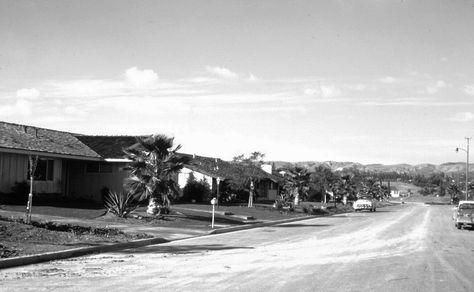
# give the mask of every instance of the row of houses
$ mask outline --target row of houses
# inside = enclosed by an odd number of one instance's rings
[[[123,150],[135,144],[137,139],[133,136],[92,136],[4,122],[0,122],[0,195],[11,193],[16,183],[28,181],[29,156],[39,156],[33,185],[35,194],[56,194],[64,198],[83,199],[102,201],[102,191],[105,187],[110,190],[119,191],[123,190],[124,181],[129,175],[125,167],[129,161],[125,157]],[[244,167],[216,158],[181,153],[180,155],[192,156],[192,162],[184,167],[182,171],[175,178],[182,189],[191,173],[198,179],[205,179],[214,191],[219,181],[237,181],[246,176],[251,175],[258,178],[257,193],[260,198],[273,200],[277,197],[281,178],[272,173],[271,166],[267,165],[263,168],[248,166]]]

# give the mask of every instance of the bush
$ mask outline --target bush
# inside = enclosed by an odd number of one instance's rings
[[[123,193],[109,192],[107,196],[105,197],[105,201],[104,205],[108,211],[122,218],[126,217],[138,207],[139,203],[135,199],[131,192]]]
[[[311,210],[311,214],[314,215],[325,215],[329,213],[326,209],[319,208],[315,207],[314,206]]]
[[[209,184],[204,180],[198,181],[194,180],[190,180],[186,185],[183,190],[183,200],[190,202],[194,201],[199,203],[208,202],[211,200],[211,190]]]
[[[15,182],[14,186],[11,189],[13,194],[22,197],[28,197],[30,187],[27,181],[23,181],[21,182]]]

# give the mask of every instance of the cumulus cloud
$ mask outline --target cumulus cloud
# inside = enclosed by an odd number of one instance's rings
[[[21,88],[23,89],[19,89],[16,93],[16,96],[20,98],[33,99],[37,99],[40,95],[40,91],[35,88],[27,89],[29,88]]]
[[[317,96],[325,98],[329,98],[337,96],[341,93],[340,89],[333,85],[322,85],[317,88],[307,88],[304,90],[304,94],[310,96]]]
[[[206,66],[205,68],[207,72],[218,77],[226,79],[235,79],[239,76],[237,74],[233,72],[226,68],[222,67],[215,66],[215,67],[210,66]]]
[[[474,95],[474,84],[469,84],[471,85],[466,85],[464,88],[464,92],[470,95]]]
[[[470,121],[474,119],[474,113],[468,112],[462,112],[454,115],[450,120],[458,122],[466,122]]]
[[[136,67],[132,67],[132,68],[127,69],[125,73],[125,80],[134,86],[140,88],[146,88],[154,86],[157,82],[159,78],[158,77],[157,73],[150,69],[140,70]]]

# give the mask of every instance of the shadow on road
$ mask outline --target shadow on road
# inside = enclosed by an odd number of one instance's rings
[[[332,226],[329,224],[285,224],[283,225],[276,225],[272,227],[277,228],[299,227],[321,227]]]
[[[216,223],[231,224],[236,225],[240,225],[244,224],[240,221],[242,220],[234,220],[217,216],[215,217],[215,221]],[[210,216],[203,216],[195,215],[185,214],[185,217],[188,219],[199,221],[201,221],[210,222],[211,218]]]
[[[156,245],[133,249],[118,251],[118,253],[126,254],[149,253],[160,253],[183,254],[190,254],[211,251],[225,250],[238,249],[253,249],[253,247],[233,246],[228,246],[217,244],[211,244],[207,245],[184,245],[170,246]]]

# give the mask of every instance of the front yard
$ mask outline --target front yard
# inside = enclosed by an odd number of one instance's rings
[[[58,227],[64,231],[54,230],[50,230],[47,226],[43,226],[39,224],[25,224],[21,222],[11,221],[1,217],[0,224],[0,258],[5,258],[19,256],[38,254],[48,252],[70,249],[74,248],[108,244],[120,242],[126,242],[135,239],[146,237],[146,235],[136,235],[126,234],[114,229],[107,229],[81,228],[70,226],[69,230],[63,227]]]
[[[19,205],[0,205],[1,210],[20,212],[16,219],[8,218],[0,216],[0,257],[4,258],[37,254],[74,248],[111,244],[155,236],[160,233],[160,228],[178,230],[194,230],[204,232],[211,231],[212,206],[197,204],[177,204],[172,207],[173,211],[170,215],[155,218],[146,215],[145,207],[140,207],[128,218],[119,218],[99,208],[83,209],[67,207],[39,206],[33,206],[33,213],[43,219],[34,221],[30,224],[23,224],[23,213],[26,207]],[[244,205],[222,206],[216,208],[215,222],[216,228],[269,221],[274,221],[297,217],[312,215],[309,205],[320,208],[318,204],[304,203],[292,212],[285,210],[275,210],[271,205],[255,204],[252,209]],[[336,213],[352,211],[350,207],[342,206],[336,208],[330,207],[321,215],[328,215]],[[155,231],[154,235],[143,232],[143,228]],[[126,229],[113,227],[115,226],[127,226]],[[48,222],[48,218],[52,218],[55,220]]]

